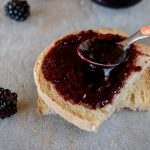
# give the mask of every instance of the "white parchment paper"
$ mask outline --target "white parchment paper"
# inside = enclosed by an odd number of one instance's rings
[[[18,113],[11,117],[0,121],[0,150],[150,150],[150,112],[134,112],[127,110],[117,113],[116,113],[102,125],[101,130],[96,134],[83,131],[70,124],[57,115],[44,117],[37,115],[36,110],[37,93],[33,78],[33,69],[34,63],[38,55],[45,47],[49,45],[52,40],[67,32],[78,31],[82,29],[93,29],[101,27],[111,27],[121,29],[129,33],[129,34],[133,33],[142,26],[150,24],[150,0],[144,0],[136,6],[130,8],[114,10],[96,5],[89,0],[29,0],[31,7],[31,16],[27,21],[20,23],[11,20],[4,16],[3,7],[7,0],[0,0],[0,86],[11,89],[17,92],[19,97],[18,100]],[[149,43],[150,39],[146,41]]]

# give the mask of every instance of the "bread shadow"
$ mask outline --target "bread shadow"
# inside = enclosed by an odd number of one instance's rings
[[[29,103],[25,100],[20,100],[19,102],[18,100],[17,106],[17,110],[20,114],[21,113],[27,110],[27,108],[28,110],[31,105],[29,105]]]

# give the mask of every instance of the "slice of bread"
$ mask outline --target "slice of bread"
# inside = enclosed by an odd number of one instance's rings
[[[150,79],[149,81],[150,75],[150,47],[137,43],[135,44],[138,50],[139,51],[146,55],[139,55],[137,60],[136,65],[142,67],[142,70],[139,72],[133,72],[126,81],[125,85],[124,86],[120,91],[120,93],[115,95],[113,99],[113,103],[112,104],[108,104],[102,108],[97,108],[96,110],[92,110],[88,108],[81,105],[74,105],[72,104],[68,101],[64,100],[62,96],[61,97],[55,89],[52,83],[46,81],[44,77],[43,76],[41,67],[43,60],[45,56],[51,49],[54,45],[57,40],[56,40],[47,48],[40,54],[35,64],[34,71],[34,77],[39,97],[38,104],[39,112],[43,114],[47,114],[52,111],[56,112],[58,114],[68,121],[80,128],[89,131],[97,131],[99,127],[102,123],[105,120],[115,111],[125,107],[129,108],[133,110],[150,110]],[[117,30],[104,28],[95,31],[104,34],[110,33],[114,34],[118,34],[122,36],[128,36],[127,34]],[[78,34],[76,33],[70,33],[73,34]],[[59,40],[64,37],[61,37]]]

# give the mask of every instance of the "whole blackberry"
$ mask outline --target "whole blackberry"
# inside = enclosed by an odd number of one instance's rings
[[[7,16],[8,16],[12,19],[16,20],[17,21],[23,21],[27,19],[27,18],[30,14],[30,7],[26,0],[10,0],[5,6],[5,11]]]
[[[0,118],[4,119],[5,118],[11,116],[11,115],[16,113],[17,111],[17,105],[16,107],[17,103],[17,95],[16,93],[12,93],[9,89],[0,88]]]

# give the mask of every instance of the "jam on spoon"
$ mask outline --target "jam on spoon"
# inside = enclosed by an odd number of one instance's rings
[[[126,51],[125,51],[119,46],[115,43],[114,42],[94,37],[95,38],[89,39],[80,44],[79,48],[78,49],[78,53],[81,58],[90,63],[94,65],[97,65],[103,67],[113,67],[117,65],[121,62],[124,61],[125,57]]]

